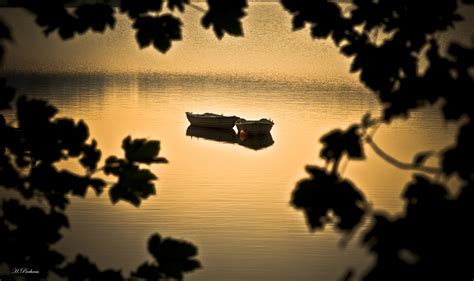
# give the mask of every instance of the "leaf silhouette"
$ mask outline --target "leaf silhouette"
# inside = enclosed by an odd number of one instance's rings
[[[159,280],[171,278],[179,280],[183,279],[183,273],[192,271],[201,267],[199,262],[193,258],[197,255],[197,248],[192,244],[188,242],[171,238],[163,238],[157,233],[151,236],[148,241],[148,251],[155,259],[156,263],[144,263],[138,267],[137,271],[133,272],[132,276],[148,280]]]
[[[337,220],[336,227],[342,231],[350,231],[359,224],[365,214],[366,206],[365,198],[350,181],[343,180],[334,174],[329,174],[321,168],[313,166],[306,167],[306,171],[312,176],[308,179],[305,179],[299,182],[293,192],[291,202],[292,206],[296,208],[304,211],[308,225],[311,230],[316,230],[321,229],[332,220],[330,213],[332,209]]]
[[[169,0],[168,3],[168,8],[173,11],[176,7],[180,12],[184,12],[184,6],[185,4],[189,4],[191,2],[188,0]]]
[[[6,80],[5,78],[0,78],[0,110],[5,109],[10,109],[11,107],[10,103],[11,103],[14,97],[15,93],[15,89],[7,85]],[[0,54],[0,59],[1,57],[1,52]],[[1,29],[1,24],[0,27]]]
[[[5,51],[4,48],[3,42],[6,41],[12,41],[13,39],[10,33],[10,31],[9,29],[1,19],[0,21],[0,65],[3,61],[3,56]],[[0,109],[2,109],[2,96],[0,93]],[[1,79],[3,79],[2,77],[0,80],[0,88],[2,87],[2,83]],[[1,94],[1,90],[0,92]]]
[[[323,136],[320,140],[323,144],[323,148],[320,153],[320,156],[324,159],[329,162],[338,162],[345,153],[351,159],[361,159],[365,158],[364,152],[361,143],[360,135],[358,131],[359,129],[358,125],[353,125],[345,131],[343,131],[338,129],[334,130]]]
[[[196,246],[188,242],[171,238],[162,238],[159,234],[155,234],[150,237],[148,244],[148,250],[153,256],[158,263],[160,271],[163,271],[164,276],[178,279],[182,279],[184,272],[188,272],[196,269],[200,267],[200,263],[193,258],[198,254]]]
[[[218,39],[222,39],[225,33],[234,36],[243,36],[243,30],[241,20],[246,14],[244,10],[247,6],[247,0],[230,0],[226,1],[214,0],[207,0],[207,2],[209,9],[203,17],[201,21],[202,25],[206,28],[212,27],[215,34]]]
[[[143,48],[152,44],[158,50],[163,53],[167,52],[171,47],[173,41],[182,40],[181,29],[182,22],[177,18],[170,14],[165,14],[157,17],[147,16],[142,16],[138,17],[132,27],[137,30],[136,37],[140,47]]]
[[[97,167],[97,163],[100,161],[101,155],[101,151],[97,148],[97,144],[96,140],[92,140],[91,144],[85,144],[82,146],[82,150],[83,154],[80,160],[81,165],[86,168],[88,169],[89,173],[95,171]]]
[[[145,139],[136,139],[132,140],[130,136],[123,140],[122,148],[124,149],[126,159],[130,162],[135,162],[148,164],[155,163],[163,163],[163,158],[159,158],[157,157],[159,153],[160,147],[160,141],[149,141]]]
[[[128,14],[131,18],[137,18],[140,16],[147,14],[149,12],[157,12],[161,11],[163,3],[163,1],[161,0],[124,0],[120,1],[120,6],[121,12],[127,12]]]
[[[55,119],[53,123],[56,137],[57,135],[58,143],[60,149],[68,150],[68,155],[75,157],[79,156],[83,149],[83,145],[89,136],[88,128],[86,124],[81,119],[76,125],[73,119],[66,118],[61,118],[59,119]]]
[[[135,206],[139,206],[142,199],[146,199],[151,195],[155,195],[155,187],[152,181],[158,179],[155,175],[148,170],[144,169],[139,169],[138,166],[132,165],[127,165],[123,167],[119,175],[119,179],[117,183],[112,186],[110,190],[110,197],[113,204],[120,200],[124,200],[129,202]]]
[[[114,10],[108,5],[100,3],[94,4],[85,4],[78,7],[74,12],[77,18],[76,28],[75,28],[78,33],[84,32],[90,28],[94,31],[99,32],[104,32],[107,26],[113,28],[115,24]]]
[[[81,255],[77,255],[75,260],[67,265],[63,270],[62,273],[65,276],[69,276],[69,280],[74,281],[83,281],[87,280],[94,281],[104,280],[119,281],[123,281],[124,279],[120,271],[108,270],[100,271],[97,266],[93,263],[86,257]]]

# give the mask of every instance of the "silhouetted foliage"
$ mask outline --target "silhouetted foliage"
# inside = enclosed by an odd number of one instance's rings
[[[9,28],[6,26],[2,20],[0,20],[0,63],[4,62],[3,61],[4,49],[4,41],[12,41],[12,39]],[[2,87],[1,84],[4,84],[4,82],[0,80],[0,87]],[[0,95],[0,102],[2,101],[2,97]],[[1,102],[0,104],[0,109],[2,109],[1,104]]]
[[[413,1],[409,0],[353,0],[347,10],[333,1],[282,0],[281,4],[292,15],[293,30],[300,30],[309,24],[314,39],[330,38],[344,55],[352,59],[351,72],[358,72],[360,81],[376,95],[383,108],[382,116],[376,120],[365,114],[360,124],[354,124],[346,130],[335,130],[322,137],[323,148],[320,155],[327,163],[326,168],[307,167],[310,178],[298,183],[292,198],[293,206],[304,210],[311,230],[320,229],[331,220],[343,232],[353,231],[363,217],[370,217],[371,224],[363,237],[363,245],[375,255],[377,261],[362,278],[366,280],[472,280],[474,276],[473,262],[474,166],[473,161],[474,111],[471,101],[473,89],[474,48],[450,42],[446,53],[441,52],[438,34],[451,28],[463,18],[457,13],[460,6],[474,4],[468,0]],[[42,255],[52,257],[38,262],[48,268],[56,268],[63,258],[58,253],[50,252],[49,245],[58,240],[57,229],[67,226],[60,213],[67,205],[67,194],[83,195],[88,186],[100,193],[105,185],[100,179],[92,178],[101,155],[94,141],[87,143],[88,133],[85,124],[62,118],[52,119],[57,110],[44,102],[20,98],[17,104],[19,127],[13,127],[0,115],[0,185],[18,190],[24,198],[45,197],[52,208],[48,214],[37,208],[27,208],[16,201],[4,202],[0,231],[9,243],[2,243],[0,263],[22,262],[28,254],[33,259]],[[461,126],[455,144],[441,151],[418,153],[412,163],[402,163],[379,148],[372,138],[377,127],[399,117],[408,117],[412,110],[439,103],[445,121],[458,121]],[[406,203],[405,213],[390,217],[382,212],[369,210],[364,196],[353,184],[341,176],[339,166],[341,159],[363,160],[365,145],[371,148],[381,157],[399,168],[420,171],[406,187],[403,196]],[[115,14],[108,4],[82,5],[74,9],[64,9],[64,1],[25,0],[17,2],[38,16],[37,21],[46,34],[57,30],[63,40],[90,29],[101,32],[115,24]],[[111,189],[112,202],[122,199],[138,205],[141,200],[154,193],[154,174],[138,166],[139,162],[154,163],[156,146],[148,141],[124,139],[125,158],[109,157],[103,170],[118,177],[118,182]],[[163,1],[139,1],[121,0],[120,10],[132,19],[139,47],[153,46],[163,53],[170,49],[173,40],[181,40],[181,20],[163,11]],[[166,276],[181,278],[181,274],[198,266],[191,259],[196,253],[181,242],[168,242],[155,235],[148,243],[154,245],[150,251],[158,264],[143,264],[132,274],[152,281]],[[206,29],[211,27],[218,38],[228,35],[243,36],[241,20],[245,15],[246,0],[221,1],[207,0],[207,11],[184,0],[170,0],[167,7],[172,12],[176,9],[183,12],[188,5],[204,12],[201,23]],[[3,251],[12,245],[22,245],[27,233],[22,230],[29,216],[48,222],[51,233],[38,235],[39,241],[24,242],[38,245],[37,256],[19,251],[6,256]],[[91,279],[122,278],[119,272],[101,271],[84,257],[78,256],[75,263],[66,268],[66,274],[79,276],[77,280]],[[86,170],[86,177],[59,170],[52,165],[55,161],[78,157]],[[12,98],[11,90],[1,81],[0,109],[7,108]],[[0,21],[0,58],[3,53],[4,41],[12,40],[7,27]],[[448,181],[456,175],[460,183],[460,193],[448,193]],[[426,159],[435,155],[441,160],[438,167],[425,166]],[[178,256],[166,256],[155,249],[175,249]],[[148,151],[151,158],[136,155],[136,148]],[[47,179],[53,179],[61,184],[50,190],[44,187],[53,183]],[[352,270],[343,277],[348,281],[355,276]],[[428,66],[422,71],[421,60],[426,60]],[[27,224],[24,229],[37,229]],[[10,222],[5,214],[13,216]],[[27,173],[18,173],[19,168]]]
[[[197,255],[197,248],[193,245],[186,242],[169,238],[162,239],[160,235],[156,234],[151,236],[148,242],[148,250],[158,263],[151,264],[147,263],[140,265],[136,272],[132,272],[132,276],[138,277],[147,280],[160,280],[158,279],[169,277],[181,280],[183,277],[183,273],[192,271],[200,267],[200,263],[196,260],[192,258]]]
[[[159,234],[154,234],[149,238],[148,247],[148,251],[154,258],[156,262],[150,264],[146,262],[138,267],[137,270],[131,273],[132,277],[140,278],[147,281],[162,280],[170,278],[182,280],[184,272],[189,272],[194,270],[200,268],[200,263],[196,260],[192,258],[197,255],[197,248],[193,245],[184,241],[168,238],[162,239]],[[120,271],[108,270],[100,271],[95,264],[89,261],[87,257],[78,255],[75,261],[67,265],[61,272],[61,275],[68,276],[69,280],[80,281],[91,280],[95,280],[99,281],[104,280],[128,280],[123,278]]]
[[[153,181],[158,178],[148,169],[138,166],[168,162],[165,158],[159,157],[160,142],[153,140],[125,138],[122,147],[125,153],[124,159],[113,156],[107,158],[103,167],[97,168],[102,155],[95,140],[89,141],[88,127],[82,120],[78,122],[68,118],[56,118],[58,109],[44,101],[20,96],[16,102],[16,126],[9,124],[4,116],[0,113],[0,187],[11,190],[0,202],[0,267],[7,267],[8,273],[1,272],[0,278],[7,280],[14,280],[18,277],[28,280],[49,279],[52,274],[71,280],[127,280],[120,271],[108,270],[101,270],[85,256],[77,255],[75,262],[67,262],[65,256],[51,247],[62,238],[61,230],[70,226],[69,221],[65,213],[71,196],[84,197],[90,187],[98,196],[108,187],[112,203],[123,200],[138,206],[142,200],[156,193]],[[150,239],[148,250],[155,259],[154,263],[141,265],[133,275],[139,275],[147,280],[182,279],[185,272],[189,272],[199,268],[201,264],[194,258],[197,254],[197,247],[187,242],[170,238],[161,239],[156,233]],[[2,109],[8,109],[14,96],[14,89],[6,85],[4,78],[1,85],[2,95]],[[63,161],[77,161],[84,170],[83,175],[78,171],[73,172],[57,167]],[[102,171],[117,176],[118,182],[107,184],[102,178],[93,176]],[[35,274],[24,274],[23,270],[34,270]],[[155,276],[148,276],[150,270],[154,272]]]
[[[62,39],[70,39],[89,30],[96,32],[103,32],[108,28],[113,29],[116,21],[116,11],[113,4],[117,2],[99,1],[93,4],[82,4],[75,7],[70,6],[69,10],[65,5],[70,1],[64,0],[20,0],[8,2],[12,6],[24,7],[36,16],[36,23],[43,28],[44,33],[48,35],[56,30]],[[182,40],[181,23],[180,18],[172,14],[177,10],[181,12],[185,12],[185,5],[190,5],[190,0],[168,0],[166,7],[171,13],[164,12],[164,0],[121,0],[118,11],[128,15],[133,22],[132,27],[137,31],[135,36],[140,49],[152,45],[160,52],[165,53],[170,49],[173,41]],[[203,26],[207,28],[211,27],[220,40],[226,33],[233,36],[243,36],[242,19],[246,14],[244,10],[247,6],[247,0],[233,0],[223,1],[207,0],[208,11],[199,6],[191,5],[204,13],[201,22]],[[2,39],[11,39],[7,28],[0,21],[0,56],[3,52]]]
[[[456,198],[449,198],[446,187],[435,182],[421,175],[415,175],[413,181],[409,183],[403,195],[407,203],[405,215],[395,218],[391,218],[381,213],[374,213],[375,223],[365,235],[363,241],[364,245],[377,256],[377,263],[364,278],[365,280],[471,280],[473,275],[472,258],[473,245],[472,238],[474,233],[472,226],[473,203],[472,185],[462,187],[461,193]]]
[[[246,14],[244,10],[247,6],[247,0],[230,0],[226,1],[214,0],[207,0],[208,5],[209,9],[206,13],[202,19],[202,25],[206,28],[212,27],[215,34],[220,40],[223,37],[225,33],[236,36],[243,36],[243,30],[241,20]]]
[[[8,109],[10,108],[10,104],[12,101],[14,97],[15,93],[15,89],[11,87],[6,84],[7,83],[5,78],[0,78],[0,110],[4,109]],[[0,56],[1,58],[1,53]]]
[[[184,7],[185,4],[189,4],[191,2],[188,0],[169,0],[168,3],[168,8],[173,12],[176,7],[180,12],[184,12]]]
[[[383,117],[376,120],[367,115],[363,117],[361,124],[354,124],[346,131],[334,130],[322,138],[323,147],[320,155],[333,169],[308,168],[311,178],[300,182],[294,191],[292,201],[293,206],[304,210],[309,226],[313,229],[322,227],[329,221],[328,212],[337,201],[350,212],[334,212],[339,221],[357,222],[353,218],[362,217],[363,213],[373,216],[372,223],[363,239],[363,243],[376,257],[376,262],[362,280],[472,280],[474,274],[472,254],[474,247],[472,232],[474,219],[472,209],[474,202],[472,195],[472,183],[474,178],[473,147],[474,140],[473,109],[470,99],[474,92],[472,70],[474,63],[474,49],[451,42],[445,56],[440,51],[437,34],[450,28],[463,18],[457,13],[459,1],[449,0],[432,2],[424,1],[354,0],[349,8],[343,12],[340,6],[330,1],[281,0],[283,5],[293,16],[293,29],[298,30],[310,24],[312,38],[331,38],[340,49],[342,54],[353,58],[350,72],[360,72],[360,81],[376,94],[383,106]],[[363,201],[352,191],[346,194],[337,194],[340,184],[338,165],[344,154],[348,159],[365,159],[363,144],[368,144],[382,158],[402,169],[410,169],[436,174],[434,178],[416,174],[413,181],[406,187],[403,197],[407,202],[405,214],[391,218],[380,212],[371,213],[367,208],[355,208],[357,200]],[[403,163],[388,155],[375,144],[372,137],[376,127],[397,117],[408,117],[411,110],[437,103],[441,104],[441,112],[447,121],[464,120],[457,138],[456,144],[442,151],[425,151],[416,154],[412,163]],[[449,196],[447,180],[456,174],[462,182],[461,194]],[[438,168],[424,166],[426,159],[437,154],[441,160]],[[420,61],[425,58],[428,63],[426,70],[421,74]],[[353,279],[355,272],[349,271],[345,276],[345,280]],[[347,224],[348,230],[354,228],[358,223]],[[473,1],[463,1],[465,5]]]
[[[18,4],[24,7],[36,15],[36,23],[43,28],[44,33],[47,35],[56,30],[62,39],[68,39],[73,37],[76,33],[81,34],[90,29],[96,32],[104,32],[107,27],[114,28],[115,22],[114,11],[111,6],[103,3],[89,4],[84,4],[74,9],[72,13],[64,6],[66,1],[58,0],[19,0]]]
[[[365,158],[362,146],[361,147],[360,131],[361,129],[356,125],[352,125],[348,130],[344,131],[338,129],[331,132],[322,137],[321,140],[324,146],[320,153],[321,158],[325,159],[328,162],[334,164],[334,169],[337,169],[337,166],[342,156],[347,155],[349,159],[361,159]]]
[[[22,196],[23,200],[3,200],[0,229],[2,240],[0,265],[5,264],[11,269],[15,266],[38,269],[43,279],[54,273],[72,280],[124,280],[120,272],[109,270],[102,271],[84,256],[78,255],[75,262],[63,265],[64,257],[59,253],[49,250],[51,245],[61,238],[59,232],[62,227],[70,227],[67,218],[63,214],[69,203],[69,196],[79,196],[84,197],[90,186],[98,196],[108,187],[104,179],[92,176],[100,171],[118,178],[108,189],[112,203],[123,200],[137,206],[156,191],[153,181],[158,178],[148,169],[142,168],[140,164],[166,163],[166,159],[158,157],[160,142],[141,139],[124,138],[123,146],[125,158],[111,156],[106,159],[103,167],[97,168],[102,155],[95,140],[88,142],[89,136],[87,125],[82,121],[77,122],[68,118],[54,118],[58,110],[44,101],[19,97],[16,104],[17,127],[9,124],[4,116],[0,114],[0,186],[16,191]],[[65,7],[68,1],[56,0],[20,0],[8,1],[9,5],[23,7],[35,15],[37,24],[42,27],[45,36],[56,31],[62,39],[70,39],[89,30],[103,33],[107,28],[114,29],[116,12],[110,3],[98,1],[97,3]],[[170,13],[162,13],[163,1],[132,1],[122,0],[119,12],[126,13],[133,22],[137,41],[141,48],[152,45],[161,52],[168,52],[174,40],[181,40],[181,20]],[[147,280],[159,280],[169,278],[183,279],[183,273],[200,267],[199,261],[192,259],[197,253],[196,247],[191,244],[169,238],[162,240],[158,234],[150,239],[149,250],[157,260],[154,264],[142,264],[133,275],[143,277]],[[243,35],[240,19],[244,16],[245,1],[234,1],[230,9],[218,1],[208,1],[209,10],[203,17],[203,25],[212,27],[220,39],[226,33],[233,35]],[[3,77],[0,81],[0,109],[9,109],[16,90],[7,86]],[[84,175],[56,168],[56,162],[76,160],[84,169]],[[4,42],[12,40],[9,30],[0,20],[0,59],[4,56]],[[187,0],[172,0],[167,2],[167,10],[184,12],[184,6],[191,3]],[[37,207],[31,208],[22,205],[25,200],[46,203],[46,209]],[[33,239],[29,236],[40,228],[48,232]],[[2,279],[15,279],[10,275],[3,275]],[[238,8],[237,13],[232,10]]]
[[[137,18],[133,26],[133,28],[137,29],[136,38],[141,48],[146,47],[153,43],[153,46],[160,51],[164,53],[170,49],[172,40],[181,40],[181,21],[172,15],[166,14],[158,17],[154,17],[146,16]]]
[[[122,2],[121,0],[120,8],[121,12],[125,12],[129,15],[128,16],[135,19],[149,12],[160,12],[162,8],[163,3],[164,2],[160,0],[154,1],[156,0],[140,0],[136,1],[132,0],[123,0]]]
[[[361,222],[367,206],[364,196],[355,187],[350,181],[341,179],[339,176],[333,173],[329,174],[325,170],[318,167],[308,166],[305,170],[311,175],[310,179],[300,181],[293,193],[291,202],[294,207],[298,209],[303,209],[308,224],[312,230],[322,229],[329,222],[335,222],[337,228],[343,231],[350,231]]]
[[[100,271],[94,263],[90,262],[88,258],[81,255],[77,255],[75,261],[69,264],[63,269],[61,273],[66,276],[69,276],[68,280],[73,281],[83,281],[88,280],[93,281],[108,280],[115,281],[124,280],[120,271],[108,270]]]

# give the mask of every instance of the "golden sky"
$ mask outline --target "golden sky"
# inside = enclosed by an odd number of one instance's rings
[[[245,38],[225,36],[222,40],[218,40],[211,30],[204,29],[199,23],[203,13],[188,6],[184,14],[179,15],[183,22],[183,40],[174,44],[171,50],[165,56],[152,48],[140,49],[135,41],[134,31],[131,27],[131,21],[125,16],[120,15],[114,30],[107,30],[105,34],[89,33],[65,42],[55,33],[45,37],[31,15],[19,9],[0,9],[0,16],[12,29],[15,42],[7,48],[4,71],[89,72],[151,72],[196,73],[254,74],[312,77],[322,75],[326,76],[347,77],[350,61],[341,55],[331,41],[310,39],[308,28],[297,32],[291,32],[291,17],[277,1],[273,3],[249,3],[248,16],[243,19]],[[472,28],[465,24],[463,28],[472,33]],[[198,3],[204,7],[205,3]]]
[[[340,55],[331,42],[315,41],[310,38],[308,29],[297,32],[291,32],[291,18],[279,3],[252,3],[244,20],[245,37],[231,37],[226,35],[222,40],[218,40],[211,30],[204,29],[199,23],[203,13],[188,7],[185,13],[181,15],[183,23],[183,41],[174,44],[171,50],[164,55],[151,48],[140,50],[134,38],[134,31],[131,27],[131,22],[126,16],[120,16],[114,30],[107,30],[105,35],[91,33],[63,42],[55,33],[46,38],[35,24],[32,16],[18,9],[4,9],[0,15],[9,25],[13,31],[15,42],[7,51],[5,70],[53,71],[102,71],[113,72],[146,71],[192,72],[241,73],[255,72],[262,73],[304,75],[311,73],[347,73],[348,61]]]

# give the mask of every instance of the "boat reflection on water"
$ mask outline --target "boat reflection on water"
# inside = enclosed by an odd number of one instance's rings
[[[236,133],[233,129],[219,129],[200,127],[191,125],[187,127],[186,135],[188,136],[207,139],[219,142],[232,143],[237,143],[238,137]]]
[[[251,135],[240,137],[233,129],[227,130],[208,128],[189,125],[186,131],[186,135],[192,137],[201,138],[213,141],[227,143],[238,144],[244,147],[254,150],[259,150],[270,146],[274,144],[274,141],[271,134],[263,135]]]
[[[269,134],[261,135],[251,135],[243,136],[239,137],[239,142],[238,140],[239,145],[243,146],[247,148],[255,150],[259,150],[265,148],[266,148],[274,144],[274,141],[270,132]]]

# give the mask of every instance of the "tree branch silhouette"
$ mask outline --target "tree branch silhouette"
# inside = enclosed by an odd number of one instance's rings
[[[200,12],[205,13],[206,11],[205,9],[193,3],[189,3],[188,5],[196,10]]]
[[[456,144],[445,149],[441,154],[441,168],[423,166],[424,161],[434,153],[429,151],[417,154],[412,164],[404,163],[389,155],[376,144],[361,124],[352,125],[362,129],[360,133],[350,130],[334,130],[321,138],[323,146],[320,156],[326,161],[326,168],[320,172],[308,171],[310,178],[301,180],[295,188],[291,201],[294,207],[303,210],[311,229],[318,229],[328,223],[328,215],[333,211],[339,221],[358,221],[362,216],[355,210],[365,202],[364,197],[354,197],[357,192],[354,186],[350,192],[337,194],[337,183],[344,180],[328,181],[327,169],[330,163],[337,163],[342,155],[347,155],[349,160],[365,159],[363,148],[358,144],[363,138],[378,155],[398,168],[445,176],[458,175],[462,185],[460,195],[449,198],[446,185],[435,183],[423,176],[415,174],[412,182],[407,184],[403,196],[406,201],[405,214],[393,217],[379,211],[370,214],[372,224],[362,239],[363,245],[376,256],[376,262],[360,279],[365,281],[388,280],[471,280],[474,276],[474,270],[465,259],[459,257],[471,254],[474,248],[473,233],[474,209],[470,206],[474,205],[474,146],[474,109],[468,98],[474,90],[472,71],[474,64],[474,50],[472,46],[466,46],[450,42],[445,55],[440,52],[440,33],[454,27],[455,23],[463,20],[458,7],[472,5],[472,1],[444,0],[430,3],[422,1],[353,0],[350,11],[341,11],[341,7],[331,1],[302,1],[282,0],[283,7],[293,16],[293,29],[298,30],[310,25],[312,39],[332,39],[343,55],[352,58],[351,72],[358,72],[360,81],[376,95],[382,105],[383,113],[379,122],[388,124],[395,118],[409,116],[409,112],[440,101],[442,115],[446,121],[466,119],[467,123],[460,127]],[[420,58],[426,56],[427,70],[419,74]],[[347,212],[337,211],[340,204],[353,211]],[[376,33],[384,39],[381,43],[370,35]],[[355,278],[352,269],[343,278],[350,279]],[[338,229],[346,232],[347,228],[336,225]],[[353,198],[361,198],[358,202]]]
[[[398,160],[394,157],[388,154],[373,141],[372,137],[367,136],[364,141],[372,148],[375,153],[387,162],[392,165],[400,169],[405,170],[410,170],[423,172],[431,174],[439,174],[443,172],[440,168],[425,166],[419,164],[407,163],[402,162]]]

